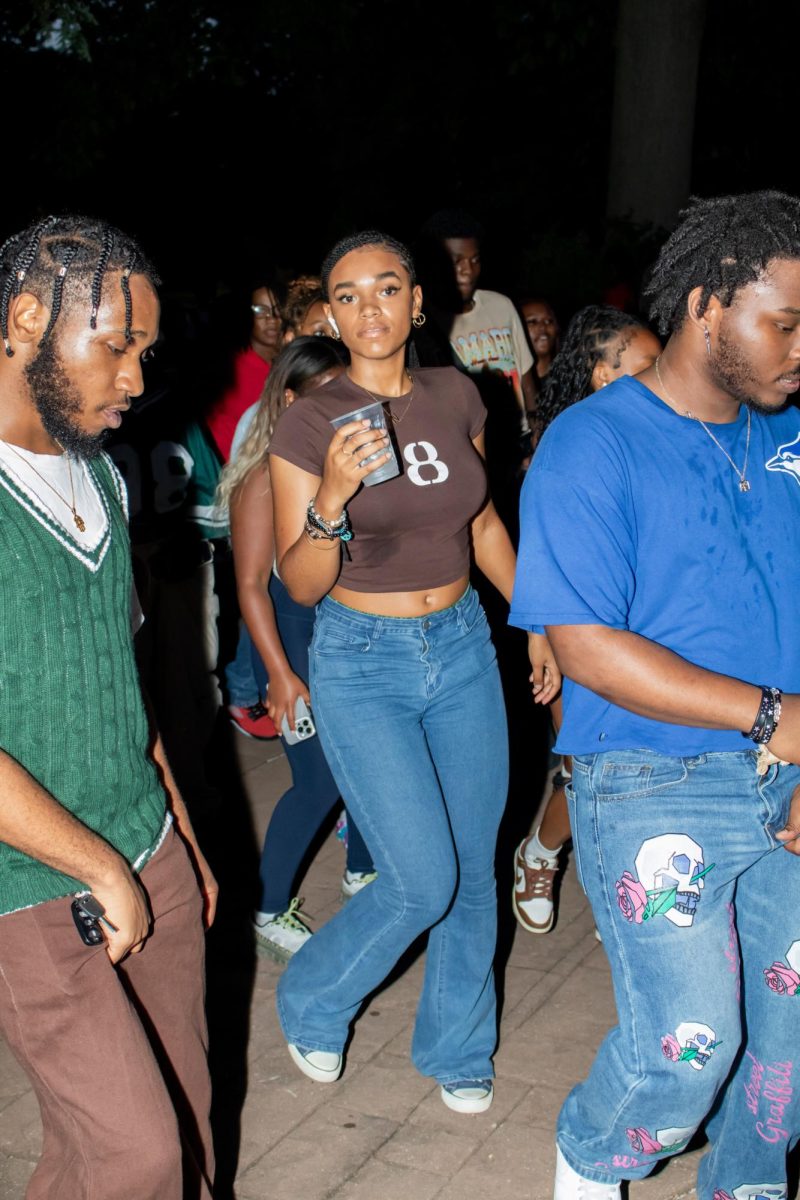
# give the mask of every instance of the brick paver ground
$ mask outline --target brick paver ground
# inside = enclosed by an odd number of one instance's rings
[[[567,1091],[587,1071],[598,1043],[615,1018],[606,956],[595,938],[591,915],[569,865],[563,878],[557,927],[546,937],[517,932],[504,894],[501,944],[509,948],[503,979],[503,1005],[495,1103],[485,1115],[465,1116],[452,1113],[441,1103],[435,1081],[419,1076],[409,1060],[410,1035],[423,964],[421,954],[371,1001],[356,1025],[341,1082],[319,1086],[301,1076],[288,1057],[274,1011],[274,992],[281,968],[254,955],[243,924],[247,904],[229,902],[210,947],[210,1006],[216,1101],[215,1115],[220,1147],[221,1200],[409,1200],[463,1200],[464,1196],[501,1200],[547,1200],[552,1193],[554,1118]],[[274,802],[288,784],[288,768],[279,747],[239,739],[236,751],[245,789],[238,808],[230,798],[229,825],[250,847],[225,869],[231,896],[254,868],[256,848]],[[37,1105],[22,1071],[0,1042],[0,1198],[21,1200],[38,1152],[40,1131]],[[304,908],[317,927],[338,910],[343,849],[331,833],[319,848],[303,884]],[[648,1181],[631,1185],[632,1200],[676,1200],[693,1192],[698,1151],[678,1157]]]

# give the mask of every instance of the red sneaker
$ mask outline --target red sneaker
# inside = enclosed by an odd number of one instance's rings
[[[228,706],[231,723],[245,736],[259,740],[271,740],[278,737],[278,732],[264,705],[260,701],[249,707]]]

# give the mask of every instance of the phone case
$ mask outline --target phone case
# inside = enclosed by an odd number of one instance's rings
[[[295,707],[295,731],[291,729],[285,716],[281,728],[282,736],[288,744],[295,745],[316,735],[316,729],[309,709],[302,697],[298,697]]]

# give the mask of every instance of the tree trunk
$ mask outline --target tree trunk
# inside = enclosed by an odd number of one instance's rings
[[[707,0],[619,0],[616,42],[616,64],[608,200],[608,214],[668,228],[675,223],[678,211],[689,195],[697,73]]]

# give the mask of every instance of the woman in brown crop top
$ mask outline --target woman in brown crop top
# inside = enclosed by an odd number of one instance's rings
[[[332,772],[373,856],[378,877],[293,957],[278,987],[278,1011],[293,1059],[305,1074],[323,1083],[339,1077],[349,1026],[366,996],[380,985],[405,949],[424,931],[429,931],[425,977],[411,1055],[419,1071],[439,1081],[443,1101],[458,1112],[481,1112],[491,1104],[496,1024],[492,963],[496,942],[495,841],[507,794],[507,727],[495,656],[481,607],[469,584],[469,549],[485,576],[510,600],[516,558],[508,536],[485,493],[481,407],[472,384],[452,368],[408,372],[405,353],[412,321],[421,322],[422,297],[406,247],[374,230],[339,242],[323,264],[322,282],[330,318],[352,356],[347,374],[288,410],[272,437],[270,461],[279,575],[295,601],[318,608],[311,654],[311,696],[317,728]],[[402,474],[372,487],[360,486],[391,454],[363,461],[389,444],[383,432],[352,421],[334,432],[329,421],[378,398],[392,421]],[[530,636],[535,697],[548,703],[561,681],[545,639]]]

